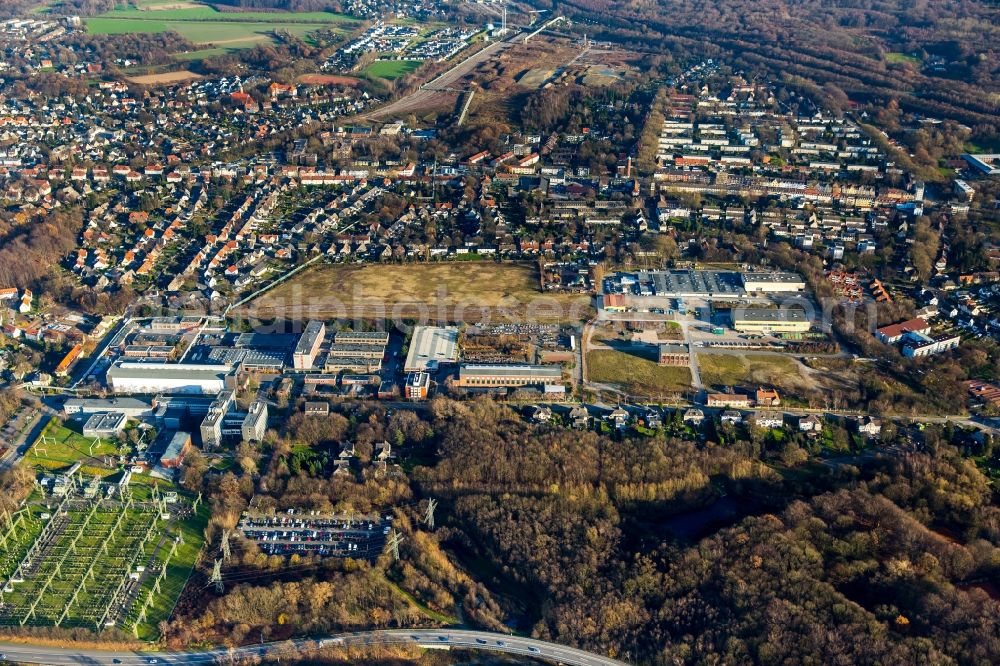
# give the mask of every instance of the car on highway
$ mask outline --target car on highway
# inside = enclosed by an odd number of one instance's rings
[[[438,636],[438,640],[442,642],[447,642],[451,639],[447,636]]]
[[[487,644],[487,641],[481,638],[477,638],[476,641],[479,644],[483,645]]]
[[[528,651],[532,653],[538,653],[540,652],[539,648],[532,646],[528,646]]]
[[[501,647],[505,647],[506,645],[505,641],[499,640],[495,642],[497,643],[496,644]]]

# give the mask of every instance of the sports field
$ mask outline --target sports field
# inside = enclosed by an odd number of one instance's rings
[[[391,80],[400,78],[414,71],[422,64],[420,61],[408,60],[386,60],[384,61],[377,61],[368,66],[363,72],[364,75],[373,78],[382,78]]]
[[[566,322],[585,319],[593,314],[589,296],[547,293],[540,291],[537,265],[524,263],[469,262],[368,265],[323,265],[307,270],[263,295],[242,308],[239,314],[253,318],[329,318],[348,317],[416,319],[441,322],[509,321]]]
[[[227,50],[247,48],[272,40],[273,32],[281,30],[301,38],[320,28],[335,28],[340,25],[353,23],[353,19],[347,16],[326,12],[277,13],[263,12],[220,12],[209,6],[176,4],[162,5],[163,9],[154,8],[142,9],[131,8],[114,10],[85,20],[88,32],[92,34],[115,34],[138,33],[152,34],[173,31],[196,44],[210,44]],[[217,54],[208,50],[197,53],[201,57]]]

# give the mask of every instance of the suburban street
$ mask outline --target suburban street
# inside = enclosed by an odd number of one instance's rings
[[[623,666],[624,662],[565,646],[538,640],[482,631],[444,629],[435,631],[414,629],[375,631],[338,635],[320,639],[302,639],[228,649],[224,648],[199,652],[158,652],[120,651],[67,648],[0,643],[0,651],[7,662],[56,666],[91,664],[95,665],[118,664],[125,666],[143,664],[203,664],[236,662],[244,658],[264,658],[277,660],[283,655],[308,653],[323,648],[352,647],[386,645],[415,645],[433,649],[446,649],[457,648],[506,653],[574,666]]]

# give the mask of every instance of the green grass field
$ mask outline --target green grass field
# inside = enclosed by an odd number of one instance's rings
[[[377,61],[368,66],[363,72],[364,75],[373,78],[395,79],[400,78],[415,70],[422,64],[421,61],[407,60],[388,60],[384,61]]]
[[[899,64],[904,63],[918,64],[921,62],[919,58],[905,53],[896,52],[885,53],[885,60],[890,63],[895,63]]]
[[[587,361],[588,377],[590,381],[618,386],[632,395],[648,398],[655,398],[666,394],[679,393],[689,390],[691,383],[690,371],[687,367],[661,366],[651,359],[616,350],[594,350],[587,353]]]
[[[105,18],[172,21],[250,22],[301,23],[318,23],[322,24],[352,22],[356,20],[346,15],[329,12],[221,12],[209,6],[194,6],[177,9],[148,10],[132,8],[112,10],[101,14],[97,18]],[[168,2],[160,4],[170,6]]]
[[[320,28],[331,28],[354,23],[354,18],[327,12],[276,13],[262,12],[223,13],[206,6],[194,6],[177,9],[143,10],[134,8],[114,10],[85,20],[88,33],[109,35],[133,33],[154,34],[173,31],[196,44],[212,45],[216,47],[179,55],[178,58],[189,60],[217,55],[237,49],[248,48],[271,41],[274,32],[280,30],[301,38]]]
[[[107,440],[101,440],[92,447],[93,441],[53,420],[45,429],[40,437],[26,453],[25,462],[39,471],[56,472],[63,470],[78,461],[82,463],[82,471],[89,476],[96,475],[107,476],[116,472],[118,467],[110,468],[104,464],[104,457],[117,455],[118,449],[115,444]]]

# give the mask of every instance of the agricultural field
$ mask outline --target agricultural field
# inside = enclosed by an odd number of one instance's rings
[[[691,380],[690,370],[686,367],[660,366],[651,358],[623,351],[608,349],[598,349],[587,352],[587,364],[588,378],[591,382],[614,385],[634,396],[652,399],[665,397],[669,394],[677,394],[690,390]]]
[[[392,80],[400,78],[416,70],[423,63],[413,60],[386,60],[382,61],[377,61],[368,66],[363,72],[364,75],[373,78],[380,78]]]
[[[215,49],[205,49],[186,54],[178,54],[181,59],[212,56],[234,49],[249,48],[272,40],[273,32],[281,30],[301,38],[320,28],[328,28],[351,24],[354,20],[347,16],[326,12],[277,13],[265,12],[220,12],[211,7],[190,3],[165,3],[160,5],[114,10],[85,20],[88,32],[93,34],[158,33],[174,31],[194,43],[201,45],[213,45]]]
[[[354,86],[360,84],[361,80],[354,77],[313,73],[300,75],[297,79],[298,83],[309,85],[324,85],[347,86]]]
[[[239,315],[260,318],[359,317],[421,319],[432,321],[458,321],[477,322],[486,318],[493,321],[577,322],[593,314],[589,296],[543,293],[540,289],[537,265],[522,263],[498,263],[490,261],[439,263],[374,265],[325,265],[307,270],[244,306]]]
[[[129,82],[144,85],[161,85],[199,79],[199,75],[186,70],[181,71],[167,72],[156,74],[141,75],[126,77]]]
[[[99,631],[112,625],[132,632],[139,638],[156,639],[158,623],[168,617],[189,577],[203,544],[203,532],[209,509],[203,505],[195,510],[187,497],[170,504],[150,488],[129,489],[102,483],[93,485],[81,476],[76,488],[61,498],[34,493],[22,510],[0,522],[3,548],[0,552],[0,576],[5,584],[0,594],[0,626],[80,627]]]

